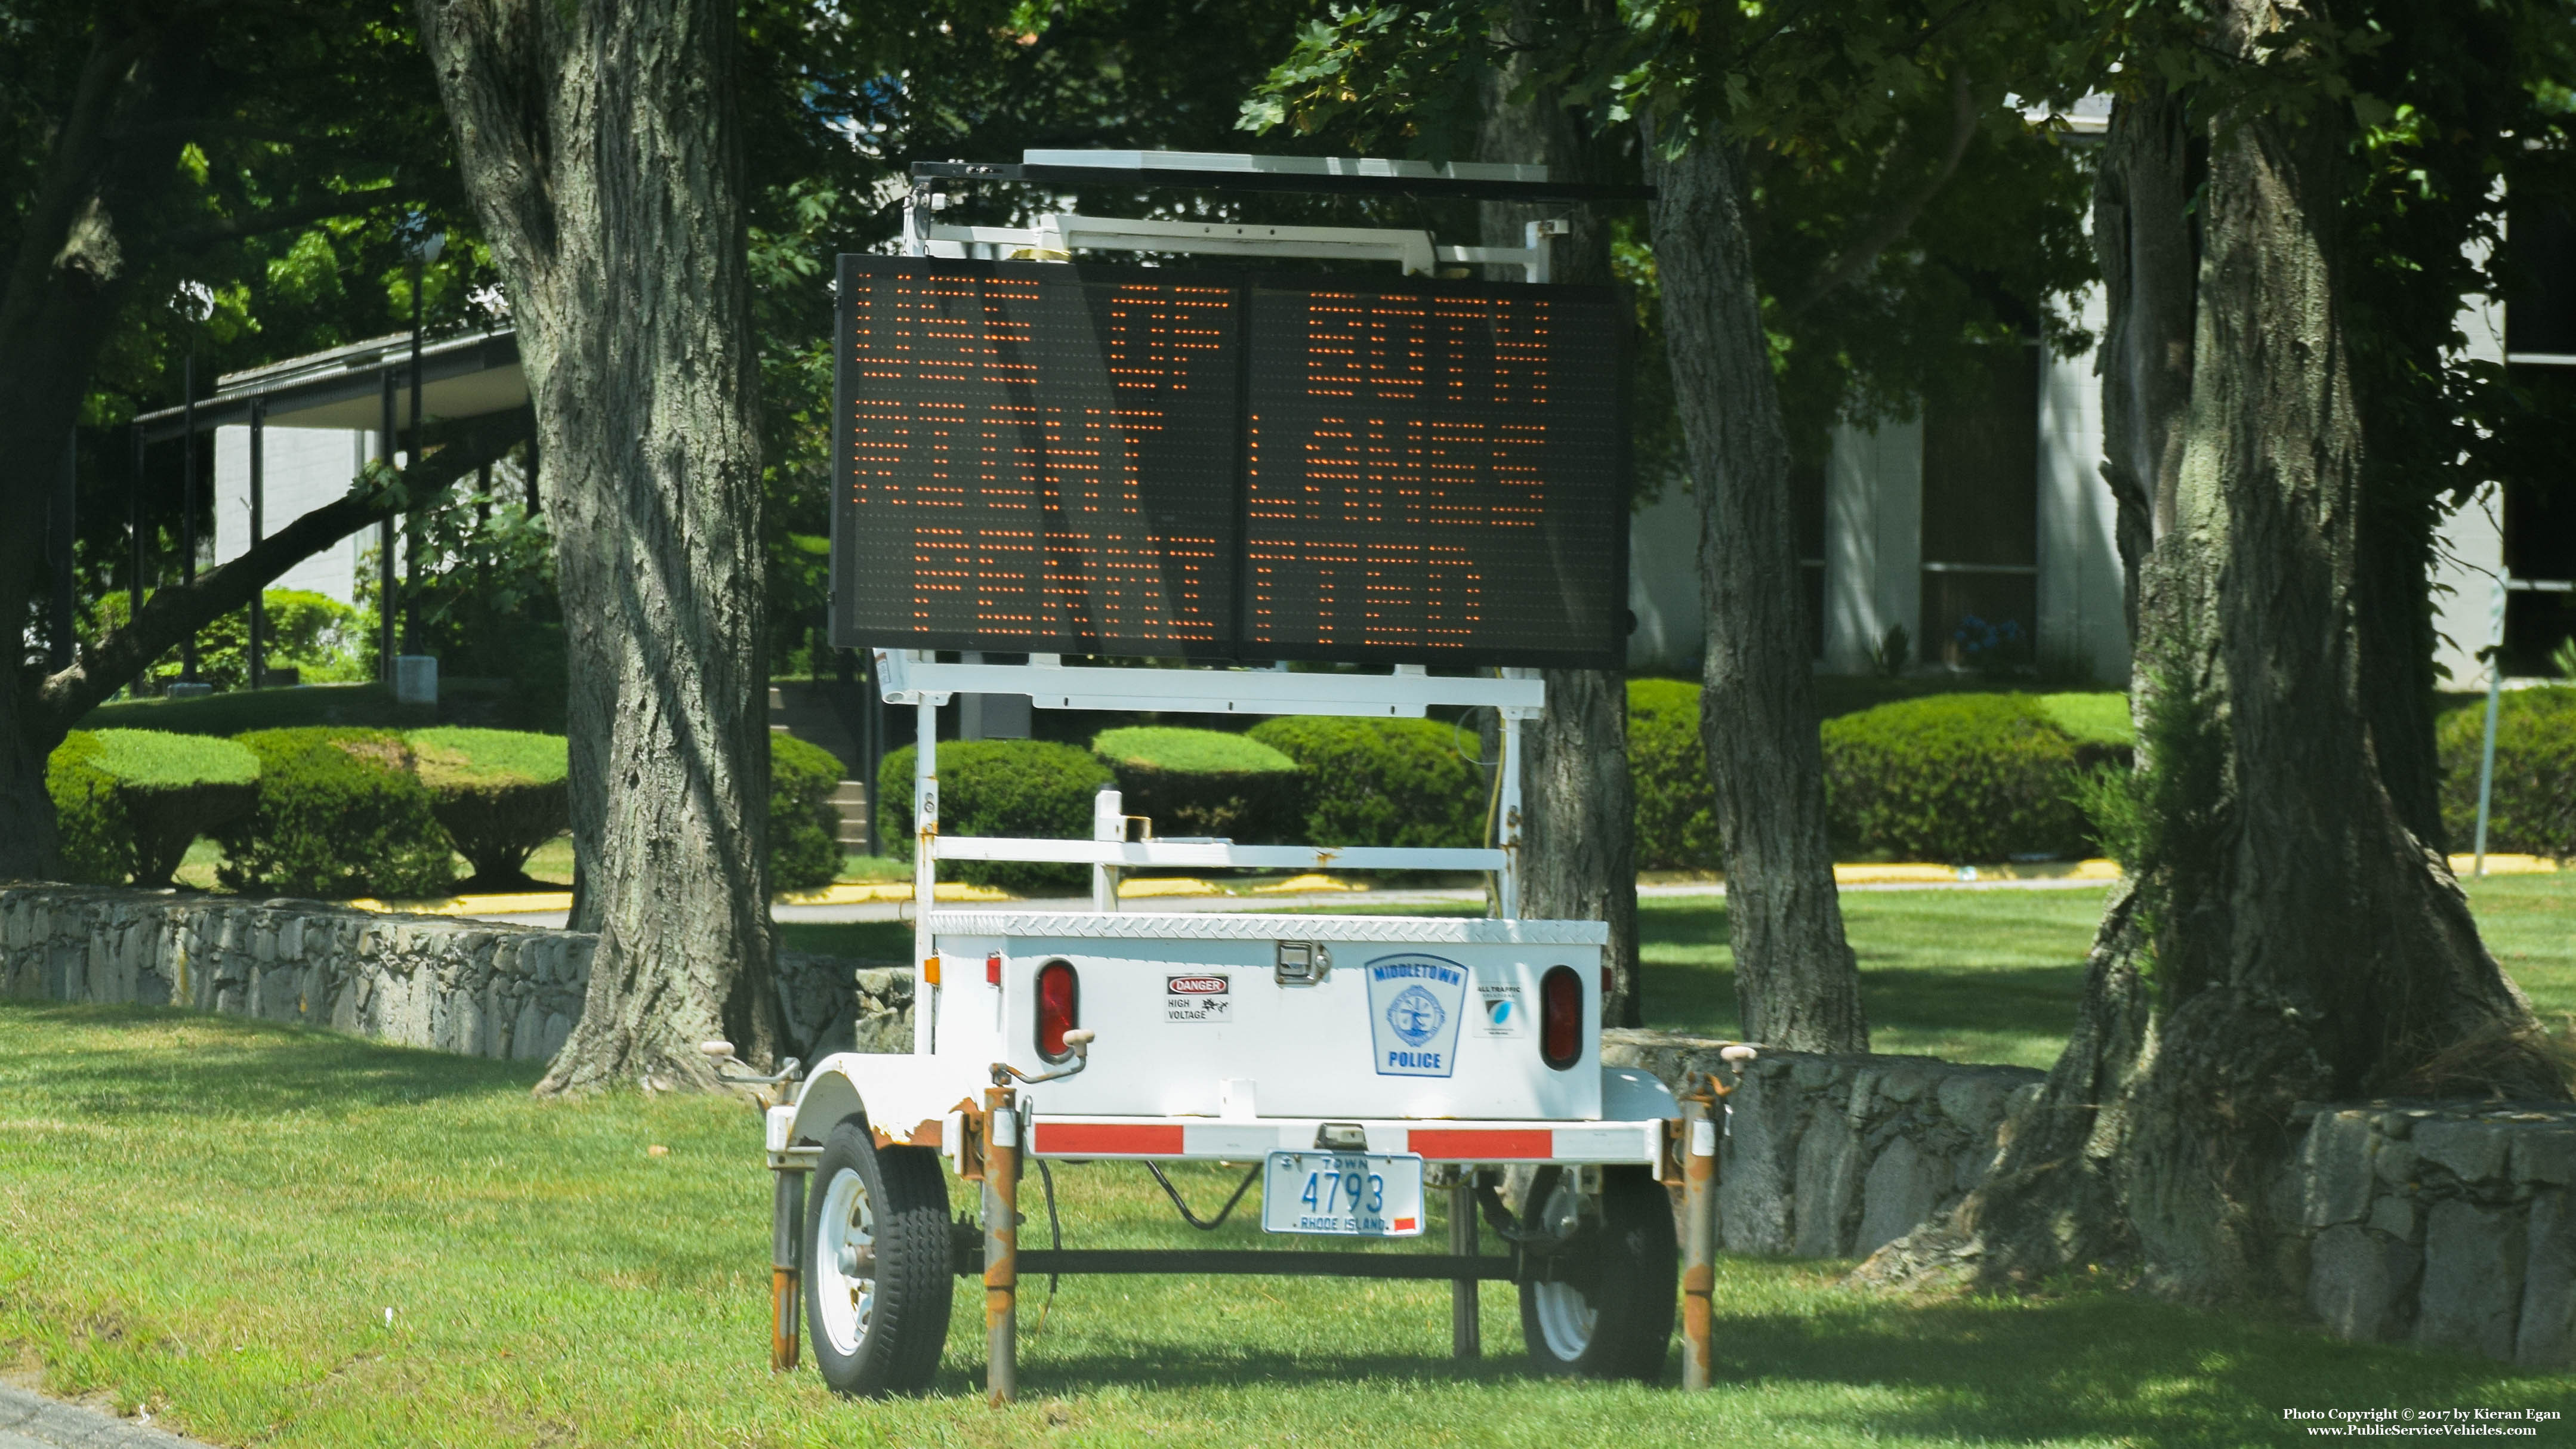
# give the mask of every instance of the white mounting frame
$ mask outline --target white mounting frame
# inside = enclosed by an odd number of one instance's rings
[[[916,964],[933,954],[932,904],[939,859],[1092,864],[1094,909],[1116,912],[1118,872],[1136,866],[1476,870],[1493,874],[1497,914],[1515,919],[1518,909],[1517,863],[1522,834],[1520,725],[1544,711],[1544,686],[1531,670],[1505,670],[1503,679],[1430,676],[1422,666],[1398,666],[1387,675],[1235,669],[1137,669],[1063,665],[1060,655],[1034,654],[1026,664],[940,663],[930,650],[874,650],[884,700],[917,706],[915,904]],[[1274,715],[1304,713],[1420,719],[1429,705],[1495,708],[1501,723],[1500,797],[1491,849],[1327,848],[1127,839],[1128,823],[1114,792],[1102,792],[1089,842],[939,835],[935,710],[957,693],[1023,694],[1038,708]],[[1025,228],[948,225],[935,220],[951,199],[939,191],[918,187],[905,198],[902,255],[1067,262],[1076,249],[1254,257],[1395,261],[1406,275],[1432,275],[1440,264],[1519,266],[1528,284],[1552,280],[1552,240],[1570,230],[1562,218],[1526,222],[1523,247],[1438,246],[1427,231],[1389,228],[1278,226],[1042,214]],[[935,1040],[938,991],[918,995],[918,1051]]]
[[[1398,262],[1405,274],[1431,276],[1439,264],[1517,265],[1528,283],[1545,283],[1552,275],[1552,239],[1568,232],[1565,220],[1526,222],[1522,248],[1436,245],[1428,231],[1386,228],[1258,225],[1091,217],[1068,213],[1043,213],[1027,228],[947,225],[932,219],[949,201],[943,193],[915,193],[906,203],[903,255],[1065,261],[1074,250],[1163,251],[1189,254]]]

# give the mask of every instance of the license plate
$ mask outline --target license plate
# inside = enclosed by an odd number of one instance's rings
[[[1375,1237],[1413,1237],[1423,1232],[1423,1159],[1418,1155],[1377,1155],[1308,1151],[1269,1153],[1263,1183],[1263,1228],[1270,1232]]]

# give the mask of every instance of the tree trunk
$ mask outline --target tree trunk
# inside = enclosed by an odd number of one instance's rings
[[[1706,622],[1702,728],[1721,835],[1741,1029],[1748,1039],[1799,1051],[1864,1051],[1869,1043],[1854,957],[1845,939],[1827,834],[1818,723],[1794,544],[1787,447],[1748,243],[1740,145],[1713,132],[1696,137],[1679,158],[1648,163],[1659,194],[1651,215],[1671,369],[1702,518],[1700,567]]]
[[[1548,712],[1524,728],[1522,913],[1531,918],[1606,921],[1610,931],[1603,959],[1612,971],[1612,991],[1602,1010],[1605,1025],[1642,1025],[1637,946],[1633,794],[1628,765],[1625,675],[1622,671],[1544,670]],[[1545,164],[1560,181],[1598,179],[1598,143],[1583,135],[1571,113],[1546,91],[1515,101],[1529,63],[1517,55],[1491,82],[1477,150],[1484,161]],[[1484,245],[1520,247],[1528,222],[1564,217],[1571,233],[1552,242],[1552,279],[1557,283],[1610,286],[1609,227],[1592,206],[1485,203],[1478,208]],[[1514,33],[1535,31],[1538,6],[1523,0],[1506,27]],[[1496,268],[1496,281],[1520,282],[1519,268]]]
[[[640,1080],[650,1086],[714,1082],[698,1041],[727,1037],[752,1061],[767,1061],[779,1042],[765,846],[768,777],[761,483],[740,163],[731,92],[734,7],[711,0],[619,5],[603,0],[423,0],[416,11],[455,132],[467,185],[507,284],[545,461],[569,656],[568,730],[576,860],[599,935],[583,1017],[538,1089],[551,1093]]]
[[[2421,553],[2371,533],[2389,524],[2364,495],[2364,417],[2353,396],[2335,230],[2348,122],[2341,107],[2317,106],[2303,125],[2270,108],[2218,119],[2210,133],[2191,393],[2172,521],[2144,570],[2136,688],[2144,700],[2144,834],[2098,938],[2079,1028],[2035,1106],[2012,1125],[1992,1175],[1952,1216],[1883,1249],[1861,1272],[1880,1282],[1949,1275],[1997,1285],[2091,1262],[2131,1262],[2154,1290],[2203,1301],[2294,1292],[2264,1200],[2292,1144],[2295,1104],[2389,1093],[2566,1097],[2521,997],[2482,947],[2458,882],[2411,821],[2421,810],[2390,787],[2427,765],[2396,757],[2430,748],[2425,737],[2378,731],[2373,654],[2413,646],[2373,640],[2372,589],[2426,589]],[[2214,39],[2247,67],[2268,63],[2248,38],[2284,8],[2275,0],[2231,0]]]
[[[2131,640],[2137,638],[2140,571],[2155,540],[2172,526],[2182,461],[2183,419],[2190,397],[2196,255],[2189,203],[2193,186],[2191,138],[2183,103],[2158,83],[2139,100],[2117,100],[2097,169],[2093,240],[2104,278],[2109,317],[2100,349],[2106,459],[2101,468],[2116,504],[2116,537],[2124,572],[2124,607]]]

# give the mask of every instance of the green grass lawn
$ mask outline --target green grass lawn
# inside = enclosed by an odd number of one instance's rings
[[[228,1445],[614,1444],[669,1445],[1401,1444],[1406,1445],[2236,1445],[2287,1441],[2281,1409],[2443,1405],[2576,1407],[2576,1379],[2408,1350],[2339,1344],[2293,1324],[2197,1312],[2092,1289],[2021,1301],[1904,1301],[1839,1288],[1836,1266],[1727,1259],[1719,1278],[1721,1387],[1709,1394],[1543,1382],[1526,1372],[1509,1291],[1488,1286],[1481,1362],[1449,1359],[1445,1286],[1320,1280],[1069,1279],[1036,1332],[1043,1285],[1032,1284],[1023,1324],[1023,1404],[998,1414],[981,1403],[978,1296],[964,1284],[934,1397],[875,1405],[837,1401],[810,1371],[775,1380],[766,1371],[767,1193],[753,1114],[734,1103],[617,1094],[570,1104],[530,1099],[535,1071],[222,1017],[15,1003],[0,1006],[0,1351],[54,1392],[151,1406],[161,1424]],[[1057,1174],[1072,1245],[1179,1245],[1188,1238],[1138,1169],[1101,1163]],[[1199,1206],[1220,1191],[1212,1168],[1181,1178]],[[1232,1224],[1217,1236],[1250,1245],[1258,1231]]]

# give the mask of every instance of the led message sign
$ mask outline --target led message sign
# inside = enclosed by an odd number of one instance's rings
[[[1623,647],[1627,505],[1617,315],[1607,290],[844,255],[840,267],[834,640],[838,645],[1225,659],[1610,666]]]

